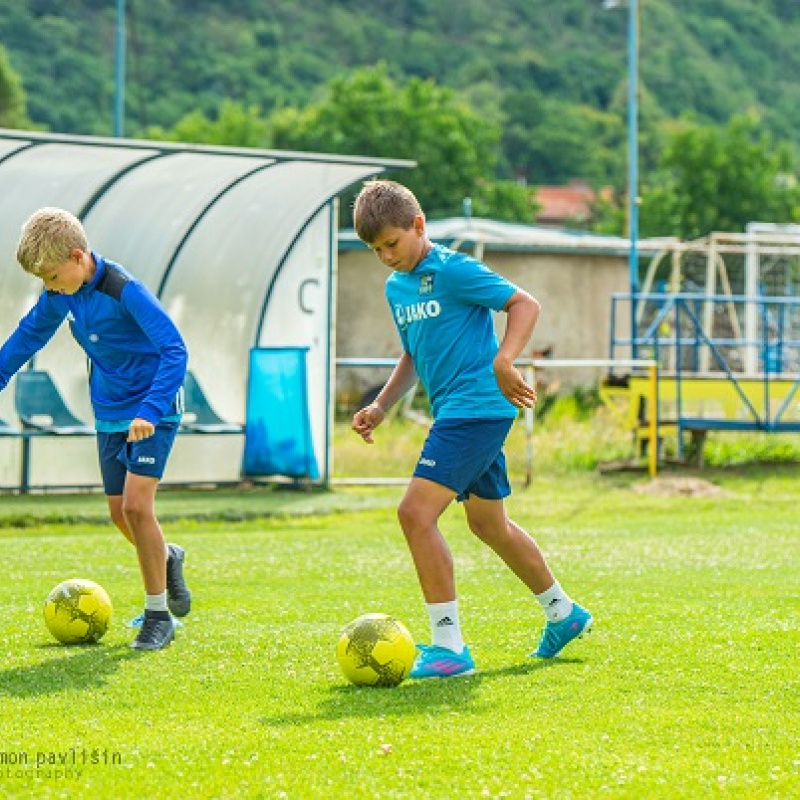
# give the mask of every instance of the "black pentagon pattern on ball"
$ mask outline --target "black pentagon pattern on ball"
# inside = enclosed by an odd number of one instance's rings
[[[369,666],[379,677],[374,686],[394,686],[401,682],[405,673],[405,666],[401,661],[392,660],[384,664],[379,663],[372,654],[378,642],[383,641],[392,642],[402,635],[394,620],[390,618],[379,618],[371,620],[367,623],[357,620],[350,624],[345,630],[345,634],[349,639],[347,650],[348,654],[354,652],[359,660],[359,667]]]

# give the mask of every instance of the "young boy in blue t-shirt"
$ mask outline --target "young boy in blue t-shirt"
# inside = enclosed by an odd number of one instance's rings
[[[155,513],[155,495],[180,423],[182,408],[182,386],[187,366],[187,351],[180,333],[154,295],[120,266],[90,250],[82,223],[73,215],[61,209],[48,207],[35,212],[23,225],[16,258],[25,271],[43,280],[44,290],[33,308],[26,314],[0,350],[0,390],[49,341],[66,318],[75,339],[88,355],[90,370],[90,395],[96,422],[98,452],[104,488],[112,521],[136,549],[145,590],[145,608],[140,629],[131,647],[159,651],[174,639],[175,623],[171,613],[181,618],[190,612],[191,596],[183,575],[184,550],[176,544],[167,545]]]
[[[404,350],[391,376],[373,403],[354,414],[352,428],[369,444],[387,412],[419,379],[430,399],[434,420],[411,480],[398,509],[398,517],[410,549],[429,614],[432,644],[421,646],[410,676],[418,678],[464,675],[474,672],[474,662],[461,634],[451,553],[438,528],[438,519],[454,499],[462,502],[471,531],[492,548],[536,597],[546,614],[545,628],[533,656],[554,658],[569,642],[591,629],[592,615],[567,596],[551,572],[538,546],[521,527],[507,517],[503,499],[510,494],[502,447],[520,408],[534,406],[536,391],[526,383],[514,362],[529,340],[540,312],[537,301],[472,257],[432,243],[427,237],[424,214],[414,194],[394,181],[376,180],[366,183],[354,203],[354,223],[357,234],[393,272],[386,281],[386,295]],[[506,331],[500,344],[493,329],[492,311],[507,313]]]

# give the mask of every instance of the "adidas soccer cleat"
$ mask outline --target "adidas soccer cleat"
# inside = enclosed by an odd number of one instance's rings
[[[144,622],[145,614],[144,610],[137,615],[131,619],[126,623],[126,626],[132,628],[141,628]],[[178,619],[173,618],[173,622],[176,628],[181,627],[184,623]]]
[[[185,550],[176,544],[168,544],[167,575],[166,573],[167,583],[168,608],[175,617],[183,617],[189,614],[191,604],[191,594],[188,588],[183,575],[183,563],[185,559]]]
[[[133,628],[141,628],[143,624],[145,615],[144,611],[140,613],[131,619],[126,623],[127,626]]]
[[[559,654],[564,647],[576,638],[582,637],[584,633],[590,632],[593,621],[591,614],[576,603],[573,603],[573,609],[569,616],[558,622],[547,622],[536,650],[529,656],[545,658],[553,658]]]
[[[459,653],[442,646],[418,644],[419,653],[410,672],[409,677],[414,678],[447,677],[463,676],[471,674],[475,671],[475,666],[467,646]]]
[[[145,611],[143,623],[136,638],[130,646],[135,649],[150,650],[159,650],[168,646],[174,640],[175,623],[169,612],[163,611]]]

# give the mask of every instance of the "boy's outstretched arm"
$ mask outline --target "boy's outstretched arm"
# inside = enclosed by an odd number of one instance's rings
[[[406,394],[417,381],[417,374],[411,357],[408,353],[404,352],[386,383],[374,402],[358,411],[353,418],[352,429],[362,437],[365,442],[369,444],[373,443],[372,431],[384,420],[386,412],[401,398]]]
[[[533,332],[540,310],[539,304],[529,293],[518,289],[507,302],[503,309],[507,314],[506,331],[493,364],[494,373],[499,389],[509,402],[519,408],[532,407],[536,400],[535,388],[527,384],[519,370],[514,365],[514,361],[526,346]]]

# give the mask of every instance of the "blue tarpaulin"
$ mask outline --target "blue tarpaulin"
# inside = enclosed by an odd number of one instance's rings
[[[278,475],[296,478],[319,479],[319,471],[313,447],[308,397],[307,368],[308,347],[288,347],[284,348],[251,348],[245,439],[243,474],[247,476],[261,476]]]

